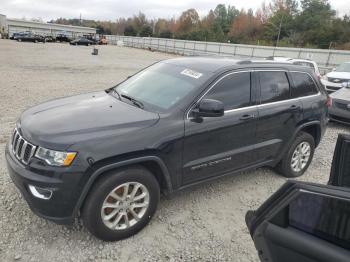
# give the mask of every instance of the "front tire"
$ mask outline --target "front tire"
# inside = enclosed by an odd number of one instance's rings
[[[313,158],[315,147],[315,142],[313,136],[305,132],[300,132],[291,146],[281,161],[276,167],[277,172],[284,176],[288,178],[293,178],[302,176],[305,172],[309,166]]]
[[[131,236],[137,233],[147,225],[156,211],[160,195],[160,190],[158,182],[153,174],[143,167],[135,166],[112,172],[105,174],[103,178],[97,182],[89,194],[85,202],[82,213],[83,222],[86,227],[93,235],[102,240],[109,241],[117,241]]]

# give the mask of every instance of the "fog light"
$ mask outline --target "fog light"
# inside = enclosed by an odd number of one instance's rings
[[[29,189],[33,196],[34,196],[41,199],[48,200],[50,199],[52,195],[52,191],[50,190],[37,187],[36,187],[32,185],[28,185]]]

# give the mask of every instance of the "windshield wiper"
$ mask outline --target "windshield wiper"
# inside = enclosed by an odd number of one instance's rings
[[[120,101],[121,99],[121,97],[117,90],[114,88],[113,87],[113,91],[112,91],[114,95],[115,93]]]
[[[130,96],[125,94],[121,94],[120,96],[129,100],[135,105],[142,109],[144,108],[144,107],[143,103],[136,99]]]
[[[114,96],[116,95],[116,96],[120,101],[121,99],[121,97],[119,93],[116,89],[116,88],[113,87],[108,89],[105,91],[109,94],[110,94]]]

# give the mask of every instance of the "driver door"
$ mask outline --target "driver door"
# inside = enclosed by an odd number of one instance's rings
[[[225,107],[225,112],[223,116],[219,117],[208,117],[194,118],[190,111],[185,120],[185,132],[183,158],[183,170],[182,185],[193,183],[201,180],[244,168],[251,164],[253,151],[256,141],[255,133],[256,133],[257,108],[255,105],[255,83],[252,72],[232,72],[227,74],[217,81],[201,99],[213,99],[223,102]]]

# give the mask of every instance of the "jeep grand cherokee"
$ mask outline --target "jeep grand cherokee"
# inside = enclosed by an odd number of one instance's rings
[[[129,237],[143,228],[155,213],[161,192],[167,196],[186,187],[226,175],[265,166],[275,167],[278,172],[287,177],[296,177],[303,174],[312,160],[315,148],[320,142],[326,127],[329,98],[319,80],[311,70],[300,66],[259,61],[241,61],[223,58],[197,58],[172,59],[157,63],[137,73],[116,86],[106,90],[53,100],[30,108],[20,116],[11,139],[6,148],[6,158],[10,176],[34,212],[40,216],[58,223],[72,223],[76,217],[82,217],[84,223],[91,233],[104,240],[111,241]]]

